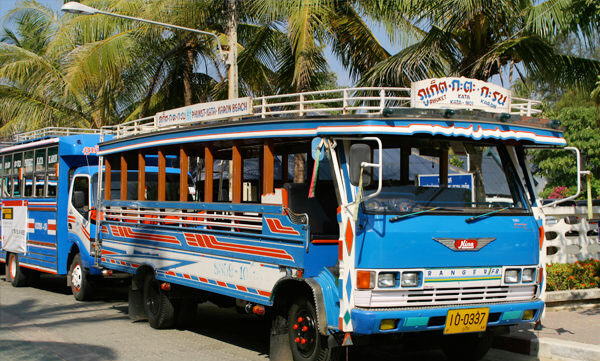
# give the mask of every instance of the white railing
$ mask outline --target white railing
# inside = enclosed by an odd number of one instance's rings
[[[255,117],[266,118],[298,116],[335,116],[353,114],[381,114],[392,109],[411,109],[411,89],[398,87],[357,87],[314,91],[298,93],[272,95],[254,98],[253,113],[243,118]],[[163,127],[159,127],[153,116],[151,116],[112,126],[102,127],[103,132],[115,134],[117,138],[143,133],[153,132],[158,130],[171,129],[202,123],[202,120]],[[533,100],[520,98],[513,98],[509,114],[516,115],[531,116],[541,113],[541,102]],[[205,121],[204,122],[214,122],[229,118]]]
[[[545,238],[544,245],[544,250],[546,263],[570,263],[591,258],[600,259],[600,242],[598,234],[598,223],[590,223],[587,218],[587,206],[581,205],[577,206],[561,206],[544,208],[543,212],[545,216],[544,223]],[[593,211],[593,215],[596,220],[600,217],[600,206],[592,206]]]
[[[185,212],[178,210],[173,210],[167,211],[158,209],[146,208],[126,208],[109,206],[104,209],[104,217],[106,221],[115,221],[136,224],[147,224],[163,226],[171,225],[181,227],[193,226],[216,227],[240,229],[248,231],[262,231],[262,216],[255,216],[235,214],[231,214],[221,211],[193,212]]]
[[[80,134],[98,134],[102,131],[100,129],[78,128],[52,127],[49,127],[41,129],[17,134],[14,137],[16,143],[36,139],[47,137],[52,137],[73,135]]]

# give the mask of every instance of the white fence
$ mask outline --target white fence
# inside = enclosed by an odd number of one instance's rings
[[[544,245],[546,256],[546,263],[571,263],[591,258],[600,259],[600,243],[598,233],[598,223],[589,223],[587,216],[587,206],[578,204],[571,206],[561,206],[544,208],[543,211],[545,216],[544,223],[545,238]],[[593,219],[600,219],[600,206],[593,206]]]

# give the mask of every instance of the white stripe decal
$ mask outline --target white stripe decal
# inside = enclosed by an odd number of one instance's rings
[[[47,144],[58,143],[59,139],[60,138],[50,138],[52,139],[48,139],[35,142],[27,143],[19,145],[12,146],[4,148],[2,150],[0,153],[3,153],[15,150],[26,148],[34,147]]]
[[[530,140],[538,143],[556,145],[566,145],[566,139],[559,137],[538,135],[531,131],[501,130],[497,127],[493,129],[483,129],[479,124],[474,131],[473,126],[465,127],[435,125],[427,124],[411,124],[406,126],[367,125],[357,126],[322,126],[311,129],[240,132],[224,133],[183,137],[144,142],[115,148],[108,150],[102,150],[97,154],[102,155],[139,148],[169,144],[175,141],[182,143],[197,141],[206,141],[224,139],[236,139],[252,137],[278,136],[282,134],[300,136],[315,136],[319,134],[335,134],[340,133],[351,134],[362,133],[360,134],[377,133],[403,135],[412,135],[416,133],[426,133],[435,135],[439,134],[447,136],[465,136],[477,139],[493,138],[504,140],[510,139],[523,140]]]

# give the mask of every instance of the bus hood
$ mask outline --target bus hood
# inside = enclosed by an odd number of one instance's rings
[[[539,260],[538,226],[533,216],[501,214],[485,217],[472,223],[464,222],[470,216],[460,215],[418,215],[392,223],[388,220],[394,216],[386,215],[367,215],[357,224],[356,249],[356,269],[387,269],[437,267],[458,267],[504,265],[537,265]]]

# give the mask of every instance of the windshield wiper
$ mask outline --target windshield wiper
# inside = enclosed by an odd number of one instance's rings
[[[464,212],[463,210],[459,209],[440,207],[434,207],[428,209],[411,213],[407,214],[401,215],[396,216],[389,219],[389,222],[393,223],[406,218],[434,211],[449,211],[460,212]]]
[[[510,208],[506,207],[504,208],[498,209],[493,211],[478,215],[465,219],[465,222],[468,223],[472,223],[481,218],[489,216],[493,214],[501,212]]]

